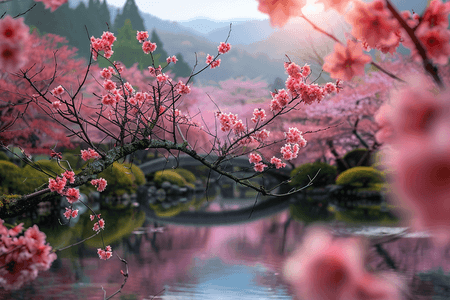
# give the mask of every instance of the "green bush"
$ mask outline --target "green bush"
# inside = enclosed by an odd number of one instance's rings
[[[0,161],[9,161],[9,157],[7,156],[5,152],[1,151],[0,152]]]
[[[381,205],[375,205],[373,206],[361,206],[356,208],[350,209],[343,211],[336,211],[335,216],[336,220],[345,222],[351,224],[367,224],[390,225],[394,225],[398,224],[399,220],[392,212],[388,211],[381,211]],[[393,209],[394,207],[389,204],[388,208]]]
[[[322,162],[317,162],[313,163],[307,163],[300,166],[291,171],[290,175],[292,178],[290,185],[297,187],[302,187],[307,185],[310,181],[308,174],[311,179],[315,176],[320,168],[320,171],[315,179],[314,178],[313,185],[315,187],[319,187],[334,183],[337,173],[336,167]]]
[[[13,163],[5,160],[0,160],[0,187],[2,187],[3,193],[15,193],[20,191],[20,187],[22,183],[20,180],[20,168]]]
[[[186,186],[187,182],[186,181],[183,177],[173,170],[163,170],[155,172],[154,181],[156,184],[160,186],[164,181],[167,181],[171,183],[171,184],[175,184],[179,186],[179,187],[183,187]]]
[[[123,165],[128,169],[128,173],[130,173],[133,179],[135,185],[138,186],[144,185],[146,183],[146,179],[145,175],[141,169],[136,165],[134,164],[127,163]]]
[[[114,196],[112,195],[120,196],[126,193],[131,194],[136,191],[133,187],[133,177],[129,169],[123,165],[117,162],[115,162],[105,170],[98,174],[97,178],[103,178],[107,181],[107,185],[105,191],[101,193],[106,196]]]
[[[336,180],[336,185],[349,185],[355,187],[362,187],[364,188],[372,186],[377,183],[383,183],[385,180],[385,175],[381,172],[377,170],[372,167],[355,167],[350,169],[349,169],[340,174]]]
[[[36,169],[29,165],[27,165],[20,170],[20,174],[19,179],[22,183],[19,191],[21,194],[25,194],[34,192],[36,188],[49,183],[49,174],[53,177],[61,175],[64,171],[54,160],[39,160],[34,163],[48,173],[46,174]]]
[[[176,168],[178,169],[174,169],[174,171],[183,177],[186,181],[186,182],[194,184],[196,180],[196,176],[190,171],[186,169],[180,168]]]

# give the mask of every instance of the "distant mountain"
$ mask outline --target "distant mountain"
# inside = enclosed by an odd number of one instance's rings
[[[201,84],[210,84],[231,78],[246,77],[251,79],[258,78],[265,81],[270,84],[274,82],[276,77],[286,77],[283,65],[283,60],[276,60],[269,58],[266,54],[252,55],[236,46],[233,46],[230,52],[220,57],[221,61],[221,65],[215,69],[207,69],[195,77]],[[193,67],[196,62],[196,54],[198,64],[194,72],[196,72],[205,67],[206,54],[216,55],[218,43],[213,43],[203,37],[185,34],[177,34],[160,30],[156,31],[169,55],[181,53],[188,64]]]
[[[238,23],[232,23],[231,30],[232,28],[231,35],[228,41],[233,44],[238,45],[248,45],[256,42],[265,40],[272,34],[280,30],[276,28],[272,28],[268,19],[266,20],[252,20],[244,22]],[[228,34],[230,27],[230,22],[225,27],[219,28],[207,34],[206,36],[209,40],[217,43],[223,41]]]
[[[180,52],[190,66],[195,66],[195,51],[199,62],[196,71],[203,67],[206,54],[217,54],[217,44],[228,37],[230,21],[232,22],[232,29],[229,41],[233,47],[231,51],[225,55],[221,56],[222,63],[219,68],[212,70],[207,70],[196,78],[202,82],[225,80],[225,79],[242,76],[252,78],[259,77],[272,84],[277,76],[284,81],[286,77],[282,63],[287,60],[286,55],[293,61],[301,65],[308,63],[313,69],[312,81],[319,75],[321,68],[320,60],[317,56],[323,58],[332,52],[335,42],[328,37],[312,29],[311,25],[302,19],[295,20],[282,28],[272,28],[268,20],[247,20],[239,19],[226,21],[217,21],[204,17],[186,21],[175,22],[164,20],[150,14],[139,12],[149,33],[155,28],[163,44],[164,49],[171,55]],[[310,16],[311,20],[320,27],[333,34],[341,41],[346,41],[345,32],[351,32],[351,27],[345,22],[344,17],[332,10],[318,16]],[[427,4],[428,0],[391,0],[398,10],[413,10],[421,15]],[[118,7],[109,6],[112,20],[114,20]],[[69,0],[70,7],[76,7],[80,1],[88,2],[88,0]],[[320,81],[329,80],[328,75],[322,74]],[[402,48],[399,52],[407,54],[409,50]],[[369,54],[375,56],[373,49]]]
[[[214,30],[221,29],[229,27],[229,24],[232,23],[235,25],[243,23],[248,21],[248,19],[236,19],[224,21],[219,21],[215,20],[205,17],[202,17],[184,21],[177,22],[183,26],[189,28],[205,36]]]

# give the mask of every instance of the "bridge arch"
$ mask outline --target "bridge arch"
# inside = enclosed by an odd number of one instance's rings
[[[167,169],[171,169],[177,167],[177,164],[179,167],[194,166],[198,166],[202,164],[197,160],[188,155],[183,154],[176,157],[171,156],[167,158],[160,158],[149,161],[144,163],[139,166],[142,171],[146,174],[153,173],[157,171]],[[237,157],[226,161],[221,164],[221,167],[226,170],[230,167],[240,167],[248,170],[253,173],[253,167],[250,163],[247,157]],[[284,180],[288,178],[292,169],[289,165],[285,168],[276,170],[271,169],[265,172],[271,175],[280,179]],[[199,155],[201,156],[211,163],[215,162],[218,158],[218,156],[213,154],[208,155]],[[214,171],[210,172],[217,177],[221,175]]]

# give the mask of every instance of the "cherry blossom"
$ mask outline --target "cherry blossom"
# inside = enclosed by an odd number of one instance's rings
[[[346,14],[345,19],[352,26],[352,30],[351,34],[358,39],[366,42],[370,47],[375,48],[376,44],[378,43],[390,40],[399,26],[397,21],[391,17],[391,14],[382,0],[375,0],[369,3],[365,3],[360,0],[353,0],[353,8]]]
[[[393,283],[402,284],[401,280],[393,275],[387,280],[382,277],[367,272],[364,267],[364,261],[368,246],[367,242],[359,238],[342,238],[334,239],[325,227],[316,225],[308,228],[301,244],[287,260],[284,265],[283,274],[294,290],[295,294],[303,299],[313,300],[334,299],[340,300],[353,299],[391,300],[400,299],[400,292]]]
[[[282,163],[281,159],[277,158],[274,155],[271,159],[270,163],[275,164],[277,170],[278,169],[286,167],[286,163]]]
[[[258,164],[257,162],[254,166],[254,170],[257,172],[263,172],[264,170],[264,168],[268,167],[267,165],[260,162]]]
[[[6,15],[3,19],[0,20],[0,39],[1,43],[7,43],[11,45],[17,44],[21,44],[29,38],[29,30],[28,26],[24,24],[24,19],[20,18],[14,19],[10,15]]]
[[[70,188],[65,192],[64,196],[65,195],[69,203],[72,204],[79,200],[80,196],[79,190],[75,188]]]
[[[64,212],[64,216],[68,219],[72,218],[76,218],[78,215],[79,210],[72,210],[71,208],[67,208],[66,206],[66,212]]]
[[[62,5],[68,2],[68,0],[34,0],[37,2],[43,2],[43,5],[44,3],[46,9],[50,8],[51,10],[51,12],[53,12]]]
[[[91,184],[97,187],[97,191],[99,192],[103,192],[105,189],[107,185],[107,181],[105,179],[101,178],[97,179],[95,179],[91,180]]]
[[[229,50],[230,52],[231,47],[232,46],[228,43],[221,42],[219,46],[218,47],[218,51],[220,54],[224,54],[228,52]]]
[[[81,156],[84,161],[86,161],[92,158],[99,158],[101,157],[94,149],[88,148],[88,150],[81,150]]]
[[[65,178],[69,181],[69,183],[73,184],[75,181],[75,173],[72,171],[65,171],[61,176]]]
[[[258,10],[263,13],[269,14],[270,18],[271,25],[274,26],[283,27],[291,17],[301,16],[301,10],[306,4],[306,0],[258,0],[259,2]]]
[[[96,249],[98,250],[97,252],[99,256],[99,258],[105,260],[109,259],[112,255],[112,250],[110,246],[107,246],[105,251],[100,248]]]
[[[0,285],[6,290],[16,290],[21,288],[24,284],[34,280],[37,276],[39,271],[44,271],[49,269],[52,263],[57,257],[55,253],[52,253],[52,247],[45,243],[46,235],[42,232],[40,232],[37,225],[29,228],[25,231],[24,235],[17,237],[23,230],[23,223],[9,230],[3,225],[4,221],[0,219],[0,250],[0,277]]]
[[[361,45],[354,42],[348,39],[346,47],[338,43],[336,43],[334,48],[334,52],[325,58],[325,63],[323,66],[323,70],[330,73],[331,78],[339,79],[350,80],[356,75],[364,75],[364,66],[371,61],[371,57],[367,55],[363,54]]]
[[[149,35],[147,31],[137,31],[137,35],[136,37],[139,42],[142,43],[149,37]]]
[[[155,51],[157,47],[156,43],[152,43],[149,41],[145,41],[142,46],[143,51],[146,55],[147,54],[151,53]]]
[[[259,154],[255,153],[250,153],[249,156],[250,157],[249,162],[252,163],[256,163],[254,164],[261,162],[262,158]]]
[[[55,191],[59,193],[60,194],[62,194],[67,181],[66,177],[56,177],[56,179],[49,178],[49,189],[53,192]]]
[[[262,123],[265,120],[266,116],[265,110],[260,108],[255,108],[253,112],[253,117],[251,119],[252,122],[257,123],[259,119]]]

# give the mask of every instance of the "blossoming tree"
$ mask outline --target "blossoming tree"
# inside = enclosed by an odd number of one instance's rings
[[[51,108],[56,112],[47,116],[59,124],[70,134],[85,142],[88,146],[80,154],[84,160],[90,160],[85,169],[76,174],[61,162],[61,154],[53,151],[50,156],[61,164],[62,171],[49,179],[48,186],[39,188],[31,195],[21,195],[0,209],[0,218],[21,215],[30,203],[38,203],[41,196],[52,192],[66,197],[70,204],[80,201],[77,187],[89,183],[102,192],[108,183],[97,175],[114,162],[139,150],[159,148],[167,150],[172,156],[183,152],[215,171],[264,195],[283,196],[297,192],[303,188],[281,195],[274,194],[270,188],[251,185],[249,179],[272,168],[283,168],[290,161],[296,158],[307,142],[298,128],[291,127],[277,140],[270,136],[266,127],[305,105],[314,105],[342,88],[341,82],[363,74],[365,64],[371,63],[380,69],[385,75],[404,83],[409,83],[374,63],[364,51],[374,47],[385,53],[393,53],[401,42],[413,51],[413,58],[420,61],[433,82],[425,77],[421,79],[431,91],[413,91],[393,96],[398,99],[426,99],[423,105],[405,105],[411,101],[399,101],[395,110],[386,109],[377,117],[386,129],[383,136],[387,142],[390,132],[394,131],[399,140],[408,144],[408,149],[417,149],[421,141],[430,146],[424,153],[411,151],[400,161],[397,175],[415,182],[415,195],[425,196],[427,182],[436,187],[436,209],[445,205],[448,177],[448,141],[442,132],[448,132],[447,106],[435,99],[433,93],[445,98],[444,83],[433,63],[443,65],[448,61],[450,35],[447,29],[450,6],[438,0],[432,1],[422,17],[405,12],[398,13],[389,0],[374,0],[374,2],[322,0],[326,9],[333,8],[343,14],[347,4],[353,2],[353,8],[346,16],[346,21],[354,27],[346,45],[313,24],[315,29],[336,41],[334,52],[325,58],[324,70],[338,81],[321,86],[307,81],[312,72],[308,64],[301,66],[289,60],[284,65],[287,75],[286,88],[270,92],[271,100],[264,107],[253,109],[251,120],[244,120],[235,112],[214,111],[219,130],[226,134],[222,139],[211,131],[204,130],[211,137],[209,153],[217,153],[218,159],[213,162],[206,160],[188,138],[192,128],[201,128],[201,123],[179,110],[183,97],[191,92],[190,79],[200,72],[221,67],[220,57],[232,49],[226,40],[219,45],[217,55],[208,54],[205,63],[197,62],[189,78],[185,81],[174,82],[161,66],[150,65],[147,72],[154,78],[153,83],[137,90],[129,77],[125,82],[123,75],[126,71],[116,62],[98,72],[100,76],[98,102],[92,109],[95,113],[95,118],[81,110],[83,99],[76,98],[87,78],[91,64],[99,55],[108,60],[112,56],[116,36],[106,31],[100,38],[90,37],[92,56],[82,82],[74,93],[54,73],[49,80],[57,86],[51,89],[49,85],[40,88],[35,85],[29,69],[25,71],[28,30],[21,19],[12,20],[8,17],[0,20],[0,68],[3,72],[16,72],[34,92],[23,97],[39,106]],[[334,241],[327,232],[319,228],[312,228],[302,249],[286,265],[285,274],[291,282],[302,288],[298,291],[313,299],[332,297],[336,299],[398,299],[399,293],[393,283],[366,271],[362,265],[364,248],[357,239]],[[280,0],[276,1],[260,0],[259,10],[270,15],[272,24],[282,26],[293,16],[306,17],[300,12],[306,1]],[[431,214],[422,214],[418,202],[407,189],[405,181],[398,179],[398,194],[412,203],[419,220],[416,224],[418,228],[435,225],[441,230],[449,216],[442,212],[434,223]],[[252,176],[238,177],[224,170],[223,166],[232,157],[247,155],[256,173]],[[432,164],[422,163],[421,168],[426,175],[437,180],[425,182],[416,176],[406,176],[413,162],[426,155],[435,157]],[[9,251],[2,248],[1,257],[10,257],[5,265],[36,256],[31,247],[21,256],[22,245],[18,244]],[[32,277],[22,278],[13,267],[4,269],[2,285],[8,288],[16,288]],[[142,44],[142,51],[151,57],[158,46],[150,41],[147,31],[137,31],[136,42]],[[92,128],[101,132],[112,146],[106,151],[96,147],[89,134]],[[270,157],[259,154],[259,150],[279,142],[283,143],[277,155]],[[100,214],[92,213],[93,230],[97,235],[106,227]],[[10,243],[6,238],[16,241],[21,230],[20,226],[3,235],[2,244]],[[108,244],[98,249],[99,258],[106,259],[112,258],[112,249]],[[79,212],[70,206],[65,215],[67,219],[76,218]],[[65,0],[45,0],[46,4],[53,9]],[[448,231],[440,230],[439,242],[449,241]],[[46,269],[53,257],[50,253],[41,268]],[[167,63],[176,63],[177,57],[167,57]],[[404,118],[397,118],[406,111],[411,112]],[[397,145],[396,153],[402,153],[402,146]],[[122,271],[125,283],[129,273]],[[40,236],[38,244],[46,249]],[[1,131],[11,130],[13,125],[9,125]],[[195,70],[200,63],[201,69]]]

